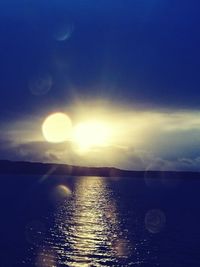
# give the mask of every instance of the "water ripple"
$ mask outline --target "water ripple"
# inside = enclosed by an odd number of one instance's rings
[[[75,185],[74,191],[71,198],[64,201],[58,208],[55,214],[53,226],[49,227],[49,233],[45,238],[43,243],[36,252],[36,262],[38,267],[52,267],[65,266],[74,267],[123,266],[144,266],[144,261],[139,257],[136,243],[132,248],[132,244],[128,238],[128,231],[119,217],[119,212],[115,200],[112,195],[112,191],[109,187],[105,179],[94,177],[86,177],[78,179]],[[145,239],[142,244],[145,246]]]

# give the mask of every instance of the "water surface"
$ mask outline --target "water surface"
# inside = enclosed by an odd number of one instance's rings
[[[2,176],[1,198],[2,216],[1,227],[3,231],[1,242],[1,266],[36,266],[43,267],[76,266],[154,266],[168,267],[199,266],[200,262],[199,250],[200,246],[200,227],[199,203],[200,180],[167,180],[162,177],[158,179],[145,179],[93,177],[59,177],[53,176],[49,177],[29,176]]]

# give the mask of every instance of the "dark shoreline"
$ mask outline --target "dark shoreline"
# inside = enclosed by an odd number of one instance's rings
[[[0,174],[11,174],[20,175],[24,174],[35,175],[43,175],[47,174],[52,175],[59,175],[82,176],[89,176],[124,177],[133,177],[137,178],[142,177],[155,178],[159,178],[163,176],[166,178],[196,178],[200,179],[200,172],[196,172],[166,171],[137,171],[123,170],[111,167],[87,167],[75,166],[64,164],[43,163],[35,162],[29,162],[17,161],[15,162],[7,160],[0,160]]]

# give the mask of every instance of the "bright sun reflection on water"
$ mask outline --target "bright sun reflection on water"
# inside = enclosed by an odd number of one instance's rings
[[[27,226],[26,236],[29,242],[35,246],[36,250],[30,252],[35,257],[28,257],[26,261],[32,266],[45,267],[56,267],[60,266],[77,267],[89,267],[93,266],[97,267],[122,266],[144,266],[143,264],[152,262],[154,263],[158,260],[153,253],[156,248],[150,245],[148,239],[149,232],[156,234],[164,227],[164,217],[160,210],[151,210],[145,217],[145,225],[143,219],[138,221],[134,208],[131,212],[132,205],[128,207],[121,207],[114,188],[118,190],[119,182],[113,184],[110,179],[99,177],[61,177],[65,183],[61,183],[56,186],[53,198],[58,204],[53,212],[47,216],[46,227],[44,228],[40,222],[33,222]],[[154,264],[150,266],[158,266]]]
[[[62,236],[63,243],[57,252],[59,263],[64,264],[67,266],[79,267],[86,266],[110,266],[109,263],[117,261],[117,256],[121,257],[127,255],[117,255],[118,251],[116,246],[123,238],[120,232],[118,217],[114,201],[111,200],[110,194],[104,180],[102,178],[94,177],[86,177],[80,179],[77,183],[74,199],[71,203],[66,202],[58,212],[56,219],[56,225],[59,232],[59,236]],[[119,253],[123,254],[122,248]]]

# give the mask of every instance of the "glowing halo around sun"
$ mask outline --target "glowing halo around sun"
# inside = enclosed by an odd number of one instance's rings
[[[89,150],[94,147],[106,146],[108,144],[110,136],[110,130],[108,126],[104,123],[97,121],[85,121],[87,122],[82,122],[76,125],[73,130],[73,140],[78,146],[80,150],[85,151]]]
[[[71,135],[72,128],[72,124],[70,119],[66,114],[62,113],[54,113],[50,115],[44,120],[44,121],[42,125],[42,132],[44,137],[46,141],[54,143],[60,143],[69,140]]]

